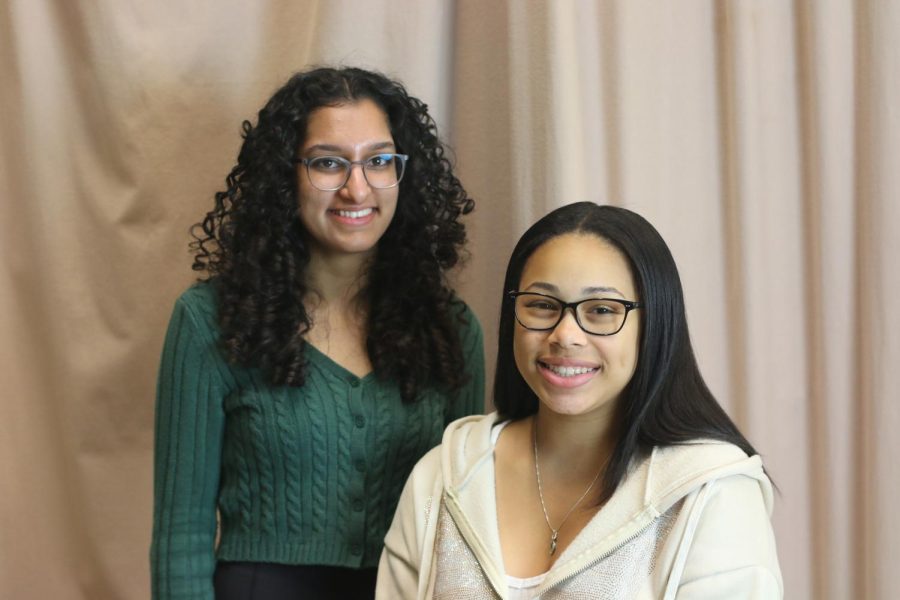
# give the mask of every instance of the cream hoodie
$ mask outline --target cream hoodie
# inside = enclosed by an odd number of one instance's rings
[[[544,599],[568,598],[697,600],[702,599],[779,599],[784,595],[771,524],[772,489],[758,456],[749,457],[734,445],[715,442],[700,442],[679,446],[655,448],[650,457],[634,466],[611,498],[558,558],[534,596]],[[379,564],[376,598],[382,600],[507,598],[507,588],[496,516],[495,487],[491,428],[499,418],[494,414],[462,418],[448,425],[441,445],[423,456],[405,485]]]

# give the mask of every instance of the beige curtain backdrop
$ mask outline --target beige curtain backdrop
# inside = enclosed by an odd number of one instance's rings
[[[891,503],[900,496],[898,425],[900,253],[900,3],[884,0],[595,0],[220,1],[4,0],[0,3],[0,556],[0,597],[22,599],[147,599],[154,385],[163,334],[174,298],[192,281],[187,230],[210,206],[239,150],[239,127],[293,71],[315,63],[357,64],[394,74],[428,104],[455,151],[459,174],[479,205],[469,221],[472,259],[459,276],[459,288],[483,322],[492,363],[503,270],[512,246],[527,225],[554,206],[585,199],[627,206],[645,214],[666,237],[680,265],[698,359],[713,390],[762,454],[779,490],[774,520],[788,599],[890,599],[900,587],[900,515]]]

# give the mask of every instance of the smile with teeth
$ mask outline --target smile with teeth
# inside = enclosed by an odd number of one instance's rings
[[[332,210],[332,212],[342,217],[355,219],[365,217],[371,214],[374,210],[372,207],[358,210]]]
[[[541,362],[541,365],[555,374],[562,377],[572,377],[574,376],[592,372],[599,370],[595,367],[585,367],[557,366]]]

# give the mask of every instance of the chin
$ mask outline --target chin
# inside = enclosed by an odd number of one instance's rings
[[[576,405],[557,403],[546,403],[545,401],[544,405],[551,411],[558,415],[571,416],[577,416],[590,414],[598,410],[599,407],[592,407],[580,405]]]
[[[597,415],[611,411],[612,407],[615,403],[614,399],[599,399],[597,394],[584,394],[572,395],[548,394],[538,394],[541,404],[548,410],[558,415],[565,416],[580,416]]]
[[[584,398],[560,397],[557,395],[543,394],[539,396],[541,404],[553,412],[562,415],[578,415],[593,411],[598,407]]]
[[[376,242],[369,240],[336,240],[329,245],[330,252],[336,254],[344,254],[349,255],[364,254],[372,252],[376,246]]]

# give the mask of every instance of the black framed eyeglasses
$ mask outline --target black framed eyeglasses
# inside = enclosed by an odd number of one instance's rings
[[[351,161],[339,156],[324,156],[309,158],[296,158],[296,162],[305,165],[308,177],[312,186],[322,191],[335,191],[344,187],[349,179],[353,165],[361,165],[366,182],[374,189],[385,189],[397,186],[403,177],[408,155],[391,153],[380,153],[358,161]]]
[[[524,328],[535,331],[547,331],[555,329],[561,321],[567,309],[572,309],[577,324],[585,332],[592,335],[607,336],[616,334],[623,328],[629,312],[642,307],[641,302],[609,298],[589,298],[574,302],[567,302],[549,295],[533,292],[524,292],[512,290],[506,293],[514,304],[514,312],[517,322]]]

